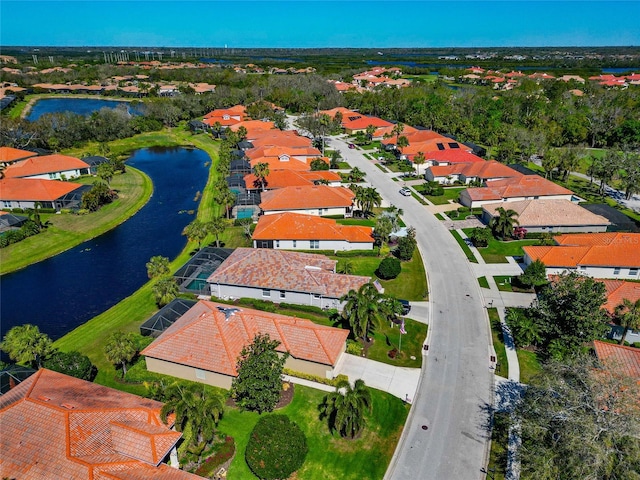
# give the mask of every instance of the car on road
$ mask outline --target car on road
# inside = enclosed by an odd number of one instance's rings
[[[350,149],[355,149],[355,144],[351,143],[348,145],[349,150]]]
[[[410,312],[411,308],[410,302],[408,300],[400,299],[399,300],[399,301],[402,305],[402,315],[406,315]]]
[[[398,192],[404,196],[411,196],[411,191],[408,187],[404,187]]]

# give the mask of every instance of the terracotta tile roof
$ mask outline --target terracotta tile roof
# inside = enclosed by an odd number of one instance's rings
[[[422,152],[425,156],[425,158],[429,158],[429,153],[434,151],[451,150],[456,150],[471,151],[471,148],[464,145],[449,138],[443,137],[440,137],[429,140],[415,142],[410,140],[409,146],[401,148],[402,154],[407,156],[411,160],[418,152]]]
[[[444,141],[451,140],[447,137],[445,137],[432,130],[418,130],[414,131],[403,131],[400,136],[405,136],[409,142],[409,144],[427,141],[436,139],[440,139]],[[397,136],[393,136],[382,140],[382,144],[386,145],[397,144]]]
[[[258,157],[250,160],[250,164],[253,169],[258,163],[268,163],[270,171],[283,170],[310,171],[310,161],[300,160],[290,157]]]
[[[247,139],[250,140],[252,139],[261,132],[273,129],[275,129],[275,125],[272,121],[252,120],[245,120],[234,124],[228,128],[232,131],[237,132],[240,127],[244,127],[247,131]]]
[[[326,180],[330,182],[340,182],[341,178],[337,173],[329,171],[307,171],[285,170],[272,170],[266,178],[266,189],[275,189],[293,186],[300,186],[313,185],[315,180]],[[249,189],[262,187],[256,183],[257,179],[254,174],[249,174],[244,177],[245,183]]]
[[[563,245],[542,247],[538,246],[527,246],[523,247],[525,253],[533,260],[539,259],[549,267],[561,267],[574,268],[578,266],[621,267],[640,268],[640,249],[637,245],[627,244],[612,244],[608,245]]]
[[[24,150],[8,147],[0,147],[0,163],[7,163],[16,161],[35,156],[37,155],[36,153]]]
[[[0,180],[0,200],[31,201],[46,201],[51,202],[83,186],[76,183],[53,180],[15,178],[7,178]]]
[[[322,157],[321,151],[311,146],[291,147],[280,145],[265,145],[263,146],[255,147],[246,151],[245,154],[250,160],[261,157],[279,157],[283,155],[287,155],[291,157]]]
[[[626,233],[608,232],[606,233],[586,233],[568,234],[560,235],[554,238],[557,244],[562,245],[570,245],[593,246],[597,245],[601,246],[614,245],[626,245],[640,247],[640,234],[636,233]]]
[[[518,213],[518,220],[521,226],[525,228],[528,226],[571,226],[594,225],[609,225],[610,223],[606,218],[595,214],[584,208],[568,200],[562,199],[540,199],[536,200],[517,201],[508,203],[508,208]],[[486,204],[481,207],[493,216],[497,216],[497,209],[501,207],[505,208],[504,202],[498,203]]]
[[[343,122],[343,128],[351,130],[366,129],[369,125],[373,125],[375,127],[385,127],[392,126],[393,124],[377,117],[361,116],[356,119],[350,121],[346,116]]]
[[[344,107],[337,107],[332,109],[320,111],[319,114],[325,114],[333,119],[339,111],[342,115],[344,120],[350,117],[361,117],[362,114],[353,111]]]
[[[267,130],[265,131],[257,132],[256,137],[251,142],[255,148],[266,146],[280,146],[290,148],[311,147],[312,143],[311,139],[299,135],[294,131]]]
[[[607,298],[607,302],[603,307],[612,314],[613,314],[616,307],[621,304],[623,299],[627,299],[634,302],[640,299],[640,283],[611,279],[599,279],[599,281],[605,284]]]
[[[469,196],[472,200],[499,199],[504,198],[544,196],[571,195],[573,192],[537,175],[520,175],[508,179],[488,181],[486,187],[470,188],[466,190]]]
[[[374,138],[382,138],[386,135],[393,135],[393,130],[396,125],[391,125],[389,126],[377,128],[373,135]],[[408,125],[404,125],[404,133],[405,135],[419,131],[417,129]]]
[[[5,178],[21,178],[50,173],[61,172],[71,170],[88,169],[89,165],[83,161],[77,158],[58,154],[53,155],[39,156],[30,158],[15,163],[7,167],[5,171]]]
[[[468,163],[485,162],[485,160],[466,150],[460,149],[448,149],[444,150],[439,150],[428,152],[424,152],[426,161],[435,161],[443,163]]]
[[[334,220],[315,216],[292,213],[281,213],[283,214],[265,215],[260,217],[253,235],[253,240],[334,240],[358,243],[373,243],[372,227],[341,225]]]
[[[520,173],[510,168],[509,167],[494,160],[483,162],[474,162],[466,165],[462,173],[467,177],[474,177],[488,180],[494,178],[509,178],[523,176]]]
[[[263,288],[319,294],[331,298],[338,298],[352,289],[357,289],[364,284],[370,281],[369,277],[335,274],[335,266],[337,262],[321,255],[268,249],[237,248],[208,279],[208,283],[217,284],[249,286],[255,288]]]
[[[44,369],[41,369],[0,398],[1,451],[0,476],[27,479],[67,478],[71,479],[120,478],[105,476],[107,472],[128,471],[136,472],[136,476],[126,476],[122,478],[150,479],[154,478],[183,479],[200,478],[160,463],[182,435],[171,430],[161,422],[159,414],[163,404]]]
[[[227,319],[225,313],[217,308],[229,308],[229,306],[201,300],[164,332],[149,346],[142,351],[142,355],[232,376],[237,376],[236,365],[237,359],[243,347],[251,343],[258,333],[268,334],[271,338],[280,341],[278,351],[283,352],[288,351],[293,358],[304,360],[326,365],[334,365],[344,348],[344,344],[349,333],[347,330],[318,325],[308,320],[249,309],[241,308]]]
[[[616,370],[621,371],[625,374],[640,381],[640,349],[603,342],[596,340],[594,342],[594,348],[599,360],[605,365]]]
[[[332,187],[325,185],[314,185],[310,186],[288,187],[280,189],[268,191],[262,194],[262,200],[260,207],[263,211],[282,210],[298,210],[314,208],[326,208],[349,207],[353,204],[354,195],[352,191],[345,187]]]

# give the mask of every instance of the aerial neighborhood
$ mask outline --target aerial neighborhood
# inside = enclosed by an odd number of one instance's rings
[[[77,49],[44,56],[46,49],[2,55],[2,124],[0,128],[0,265],[3,315],[0,382],[0,477],[5,478],[221,479],[356,478],[368,479],[637,478],[640,457],[640,75],[625,66],[633,61],[610,52],[541,52],[429,53],[441,68],[437,74],[395,51],[371,51],[366,64],[352,51],[348,61],[326,52],[309,53],[230,51],[225,47],[213,55],[205,50],[87,52]],[[594,460],[585,466],[574,446],[583,443]],[[522,55],[522,72],[508,53]],[[614,75],[600,66],[622,65]]]

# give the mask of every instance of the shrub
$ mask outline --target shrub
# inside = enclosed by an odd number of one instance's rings
[[[475,247],[486,247],[489,241],[492,237],[491,230],[487,228],[475,227],[470,233],[469,237],[471,241]]]
[[[632,344],[630,345],[635,348],[639,348],[640,350],[640,342],[635,342]]]
[[[63,352],[57,351],[48,359],[44,361],[43,366],[51,370],[88,381],[93,381],[97,373],[96,367],[92,364],[89,358],[85,355],[75,351],[69,352]]]
[[[362,352],[362,345],[358,342],[354,340],[348,339],[347,341],[346,348],[346,352],[350,354],[360,356]]]
[[[305,312],[313,313],[325,316],[329,316],[327,311],[319,307],[315,306],[284,303],[280,303],[280,307],[283,308]]]
[[[195,472],[198,475],[208,477],[220,466],[222,465],[233,457],[235,453],[235,443],[233,437],[226,436],[223,443],[215,445],[213,454],[205,460]]]
[[[400,261],[396,258],[391,257],[387,257],[382,260],[379,265],[375,273],[379,277],[386,280],[396,278],[400,274],[401,270],[401,265]]]
[[[285,415],[268,415],[259,420],[251,433],[245,452],[245,458],[248,465],[254,474],[261,479],[267,480],[274,479],[286,479],[303,465],[308,449],[305,435],[300,428]]]
[[[283,369],[283,374],[301,379],[307,380],[326,385],[335,386],[342,380],[348,380],[348,376],[341,374],[337,375],[335,378],[331,379],[311,374],[296,371],[288,369]],[[358,356],[360,353],[358,351]]]

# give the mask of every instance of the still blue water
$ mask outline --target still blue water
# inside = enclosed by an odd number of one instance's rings
[[[154,193],[148,203],[134,216],[113,230],[61,254],[17,272],[0,277],[1,336],[13,326],[28,323],[35,324],[52,338],[56,339],[101,313],[131,294],[147,281],[146,264],[151,256],[160,255],[173,258],[185,247],[186,239],[181,234],[184,227],[193,220],[194,215],[180,212],[197,209],[196,193],[203,190],[209,172],[205,164],[211,160],[202,150],[175,149],[144,149],[136,151],[127,163],[147,173],[153,181]]]
[[[49,98],[37,101],[30,110],[26,118],[31,121],[35,121],[43,115],[49,113],[70,112],[87,116],[96,111],[98,111],[102,108],[110,108],[114,109],[121,105],[126,106],[130,114],[135,115],[139,115],[141,111],[129,102],[114,100],[109,100],[98,98],[94,99],[80,98]]]

